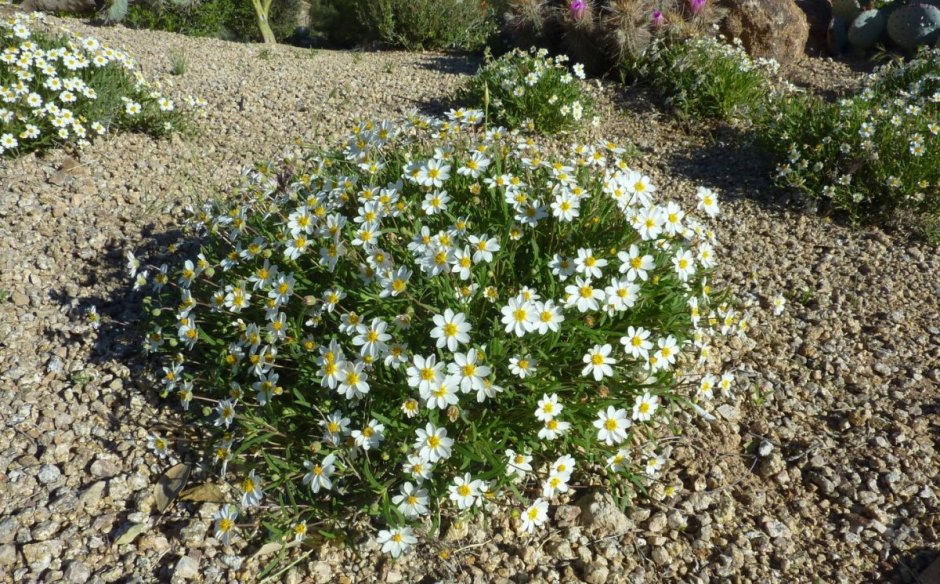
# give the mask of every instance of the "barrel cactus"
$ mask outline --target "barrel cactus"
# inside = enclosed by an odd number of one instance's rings
[[[887,21],[887,17],[883,11],[879,10],[867,10],[858,15],[852,23],[848,30],[847,36],[849,44],[858,51],[865,51],[873,47],[881,37],[885,30]]]
[[[887,29],[890,39],[905,50],[912,51],[922,45],[932,45],[940,35],[940,8],[926,4],[912,4],[896,9],[887,20]]]
[[[840,18],[850,24],[862,11],[858,0],[832,0],[832,14],[834,18]]]

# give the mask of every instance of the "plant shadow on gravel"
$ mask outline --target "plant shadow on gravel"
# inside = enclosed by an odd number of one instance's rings
[[[792,206],[796,199],[793,194],[782,190],[773,183],[774,162],[769,155],[757,148],[752,134],[723,122],[712,122],[684,119],[673,110],[653,88],[638,83],[614,89],[612,102],[619,110],[639,119],[656,118],[663,124],[659,135],[632,137],[641,151],[652,152],[655,145],[663,153],[656,156],[668,169],[669,176],[682,177],[693,183],[716,189],[726,197],[750,199],[769,209],[780,210]]]
[[[440,72],[455,75],[473,75],[484,63],[483,59],[471,55],[456,53],[452,54],[448,53],[428,55],[418,63],[418,67],[431,71]]]
[[[198,468],[201,454],[185,446],[191,437],[191,432],[172,417],[163,414],[174,409],[172,402],[161,399],[155,380],[159,370],[156,360],[147,356],[143,350],[143,329],[139,326],[143,313],[142,294],[133,290],[133,281],[128,274],[125,253],[129,249],[158,263],[169,263],[182,254],[190,254],[199,242],[188,238],[181,229],[160,230],[150,223],[142,228],[140,243],[109,242],[103,252],[85,262],[80,282],[82,286],[107,290],[100,295],[75,297],[63,289],[50,291],[50,297],[68,311],[74,321],[85,321],[85,309],[93,305],[98,311],[101,321],[86,361],[103,369],[116,360],[129,369],[128,383],[123,388],[124,396],[108,417],[108,431],[114,433],[131,426],[139,427],[149,434],[157,430],[160,435],[172,439],[179,459]],[[142,533],[159,533],[170,539],[180,539],[191,518],[197,516],[200,503],[174,501],[164,514],[150,511],[155,523]],[[106,534],[109,541],[115,541],[135,525],[128,518],[137,508],[131,498],[113,523],[114,527]],[[177,555],[164,553],[153,568],[154,581],[169,581]],[[151,419],[135,419],[131,411],[131,400],[135,393],[146,403],[149,409],[160,413]],[[46,329],[47,338],[64,346],[75,344],[75,332]],[[99,435],[99,443],[116,456],[122,456],[108,439]],[[78,487],[84,490],[99,479],[90,478],[89,482]],[[171,255],[166,249],[173,243],[179,250]],[[173,504],[183,511],[175,516],[172,511]]]
[[[708,128],[700,128],[691,130],[696,138],[687,147],[669,148],[665,160],[671,174],[686,178],[692,182],[714,188],[729,198],[752,200],[768,210],[778,211],[803,207],[798,196],[775,185],[772,180],[775,164],[772,158],[756,147],[751,136],[741,130],[723,124]]]
[[[483,60],[463,54],[435,54],[424,57],[416,66],[427,70],[465,77],[464,84],[476,73],[479,67],[483,65]],[[443,117],[448,110],[466,104],[461,104],[451,95],[416,101],[415,106],[421,114],[436,117]]]
[[[891,571],[886,574],[882,582],[893,584],[933,584],[939,581],[937,569],[933,564],[940,561],[940,547],[919,547],[911,550],[901,555],[893,556],[888,562],[892,567]],[[927,574],[932,571],[932,575]]]

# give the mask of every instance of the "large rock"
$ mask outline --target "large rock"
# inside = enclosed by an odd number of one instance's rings
[[[782,64],[792,63],[803,57],[809,34],[809,26],[804,12],[799,9],[794,0],[719,0],[719,4],[727,9],[727,15],[721,26],[722,33],[729,37],[740,38],[751,55],[758,57],[773,58]]]

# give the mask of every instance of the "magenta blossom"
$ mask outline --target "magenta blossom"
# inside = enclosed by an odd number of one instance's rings
[[[652,14],[651,19],[651,23],[654,28],[658,28],[662,27],[665,23],[665,18],[663,12],[660,10],[655,10]]]
[[[691,11],[693,15],[699,14],[704,8],[708,0],[689,0],[689,6]]]
[[[572,0],[568,6],[570,15],[574,21],[578,21],[583,17],[586,6],[585,0]]]

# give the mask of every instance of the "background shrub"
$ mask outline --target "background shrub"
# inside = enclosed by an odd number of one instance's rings
[[[910,211],[928,218],[940,216],[940,49],[921,50],[917,57],[907,62],[895,61],[876,70],[859,93],[832,104],[812,95],[799,95],[776,100],[768,112],[760,136],[765,146],[778,157],[777,181],[781,185],[795,189],[827,208],[845,211],[853,221],[874,221],[895,216],[897,211]]]
[[[257,21],[257,13],[249,0],[196,0],[192,2],[179,4],[170,0],[150,0],[131,4],[123,22],[131,27],[179,33],[191,36],[220,38],[231,40],[258,42],[262,40]],[[301,0],[274,0],[271,7],[270,22],[272,30],[279,41],[287,40],[295,34],[303,6]]]
[[[493,16],[495,4],[478,0],[317,0],[311,4],[311,27],[324,34],[330,42],[344,46],[378,41],[387,45],[411,50],[444,49],[477,50],[484,46],[497,29]]]

